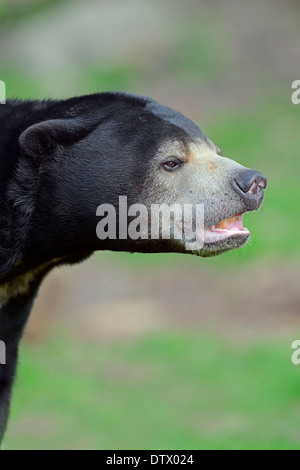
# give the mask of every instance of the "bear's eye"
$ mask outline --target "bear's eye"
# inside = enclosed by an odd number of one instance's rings
[[[180,161],[175,158],[173,158],[163,163],[163,166],[165,170],[170,171],[178,169],[182,164]]]

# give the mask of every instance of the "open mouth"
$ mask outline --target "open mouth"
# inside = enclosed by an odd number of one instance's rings
[[[228,218],[217,224],[209,227],[206,227],[204,231],[204,241],[205,245],[217,244],[226,240],[233,238],[245,237],[248,239],[250,235],[250,231],[244,227],[243,222],[243,215],[239,214],[232,217]]]
[[[202,245],[198,248],[201,252],[201,256],[213,256],[235,248],[239,248],[247,243],[250,236],[250,232],[243,224],[243,214],[239,214],[232,217],[227,218],[213,226],[207,227],[199,231],[196,230],[196,245]],[[193,240],[195,234],[192,231],[189,225],[182,221],[181,222],[179,227],[180,231],[184,228],[184,233],[187,240]],[[188,248],[196,251],[193,242],[191,246],[188,241],[187,244]]]

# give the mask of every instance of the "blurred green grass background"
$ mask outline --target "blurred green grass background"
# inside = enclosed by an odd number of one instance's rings
[[[254,339],[244,342],[226,337],[211,329],[209,334],[186,331],[152,333],[136,338],[99,342],[82,339],[76,341],[62,326],[62,333],[23,343],[9,429],[5,442],[5,449],[61,449],[65,448],[140,449],[300,449],[300,370],[291,364],[291,343],[299,334],[298,328],[292,337],[284,334],[278,338]],[[32,71],[14,57],[12,45],[18,28],[24,24],[29,28],[47,22],[48,15],[58,15],[68,2],[26,2],[15,2],[0,2],[0,23],[7,50],[1,53],[0,79],[6,82],[9,97],[29,98],[60,97],[70,94],[82,94],[118,89],[149,95],[188,114],[222,150],[224,155],[265,173],[270,181],[262,210],[245,216],[246,224],[253,234],[253,240],[247,248],[226,254],[221,258],[202,261],[191,258],[189,262],[194,268],[197,263],[227,275],[229,269],[250,266],[261,263],[265,266],[299,260],[299,126],[300,108],[291,104],[291,81],[300,77],[292,76],[294,63],[292,54],[289,61],[280,51],[276,60],[271,61],[266,46],[276,55],[277,39],[287,46],[279,30],[268,30],[269,36],[257,35],[268,60],[258,50],[254,51],[247,70],[243,70],[244,59],[236,51],[236,44],[223,39],[231,28],[237,28],[234,18],[228,19],[222,9],[216,14],[222,2],[185,2],[184,15],[179,2],[160,2],[167,11],[178,14],[176,35],[164,46],[156,48],[148,60],[136,51],[121,59],[85,62],[83,56],[79,70],[61,66],[51,70]],[[256,1],[249,8],[255,18],[261,15],[264,21],[281,25],[282,15],[293,23],[293,36],[299,40],[299,12],[296,3],[278,6],[268,0],[266,9]],[[123,266],[136,264],[155,273],[163,265],[180,270],[180,258],[169,255],[143,255],[111,254],[111,259]],[[246,28],[249,12],[237,9],[236,1],[230,0],[227,8],[239,17],[241,32],[236,31],[236,38],[244,39],[243,25],[250,42],[255,40],[255,25],[252,33]],[[154,14],[160,14],[158,3],[153,1]],[[87,8],[93,9],[93,2],[87,2]],[[289,77],[287,64],[291,65]],[[131,9],[135,2],[128,2]],[[223,82],[228,84],[222,91]]]
[[[106,345],[79,343],[56,339],[43,346],[22,348],[22,365],[19,372],[18,389],[14,402],[12,423],[18,418],[20,427],[27,431],[12,442],[7,441],[6,448],[25,448],[44,449],[47,435],[47,448],[54,449],[74,448],[103,449],[172,449],[299,449],[300,390],[299,371],[290,362],[290,353],[284,343],[270,342],[249,346],[234,347],[224,341],[192,334],[167,334],[127,344]],[[87,357],[95,357],[95,367],[88,368]]]

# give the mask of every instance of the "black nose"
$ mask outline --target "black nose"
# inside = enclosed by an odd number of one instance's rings
[[[267,185],[267,181],[266,177],[262,174],[256,171],[252,170],[244,170],[235,177],[233,181],[233,186],[236,192],[241,196],[244,201],[246,205],[247,210],[251,210],[258,209],[262,202],[264,196],[263,191]]]

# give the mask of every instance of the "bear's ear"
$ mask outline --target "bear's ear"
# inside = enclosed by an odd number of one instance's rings
[[[34,157],[53,153],[57,145],[64,145],[66,146],[74,144],[89,134],[96,126],[94,123],[81,117],[69,119],[59,119],[44,121],[33,125],[25,130],[19,137],[19,145],[24,154],[28,156]]]

